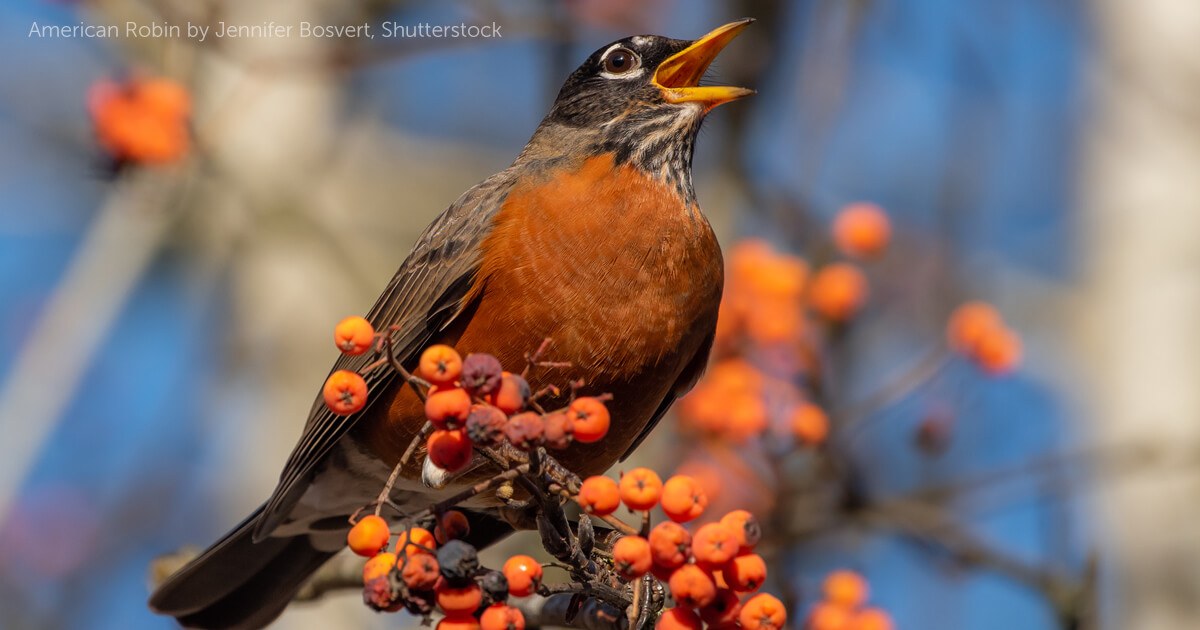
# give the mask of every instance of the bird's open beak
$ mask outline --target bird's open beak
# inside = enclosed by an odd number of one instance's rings
[[[699,80],[720,51],[754,20],[750,17],[719,27],[695,41],[690,46],[662,62],[655,72],[654,83],[663,90],[665,100],[671,103],[698,102],[711,109],[721,104],[756,93],[751,89],[726,86],[698,86]]]

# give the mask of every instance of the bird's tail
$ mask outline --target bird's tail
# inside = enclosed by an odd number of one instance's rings
[[[262,507],[194,560],[174,574],[151,595],[149,606],[155,612],[176,617],[183,627],[216,630],[258,630],[278,617],[310,575],[337,552],[316,549],[308,535],[282,538],[268,538],[256,544],[251,539],[255,521],[262,511]]]

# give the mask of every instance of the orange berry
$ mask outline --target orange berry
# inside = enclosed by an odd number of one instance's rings
[[[852,630],[852,610],[831,602],[819,602],[809,614],[806,626],[809,630]]]
[[[697,613],[687,608],[680,606],[664,610],[656,623],[655,630],[702,630],[703,626],[702,620]]]
[[[809,296],[812,305],[816,312],[826,319],[835,322],[845,322],[858,313],[866,301],[868,290],[868,283],[864,274],[856,267],[847,263],[832,263],[819,270],[813,280]]]
[[[462,368],[462,358],[454,348],[446,345],[439,344],[428,347],[422,354],[419,363],[419,373],[422,378],[434,385],[451,385],[460,376]]]
[[[673,476],[664,484],[661,499],[661,504],[664,511],[671,520],[682,523],[693,520],[701,515],[707,505],[707,496],[696,480],[689,476],[681,475]]]
[[[175,81],[159,78],[134,78],[123,84],[109,80],[97,81],[89,90],[87,98],[97,140],[104,149],[116,159],[150,163],[164,163],[176,161],[185,155],[190,146],[190,137],[187,125],[191,110],[190,95],[185,87]]]
[[[829,574],[824,581],[823,586],[824,595],[829,602],[851,609],[859,607],[867,600],[869,589],[866,580],[856,572],[849,570],[838,570]]]
[[[586,513],[601,516],[605,516],[614,513],[620,505],[620,494],[617,483],[608,477],[600,476],[594,476],[585,480],[582,485],[578,497],[578,502]]]
[[[564,411],[547,414],[543,419],[544,433],[544,440],[547,447],[554,449],[566,449],[574,439],[574,422]]]
[[[850,623],[851,630],[893,630],[894,625],[890,616],[882,610],[875,608],[867,608],[855,614]]]
[[[734,534],[739,546],[739,553],[749,552],[757,545],[762,535],[761,527],[756,517],[747,510],[735,510],[726,514],[720,519],[720,523],[728,528]]]
[[[532,394],[529,384],[522,376],[503,371],[499,386],[494,393],[487,397],[487,401],[508,415],[516,413],[524,409]]]
[[[699,613],[704,622],[710,627],[737,625],[741,608],[741,603],[737,594],[726,588],[718,588],[715,597],[711,603],[699,609]]]
[[[739,549],[739,544],[733,532],[721,523],[709,523],[700,527],[693,536],[692,551],[697,563],[712,569],[724,564],[732,559]]]
[[[364,582],[368,582],[376,578],[388,575],[392,569],[396,567],[397,563],[397,556],[389,552],[384,552],[371,557],[365,564],[363,568],[363,576]]]
[[[442,619],[438,623],[434,630],[481,630],[480,621],[471,613],[455,613],[448,614]]]
[[[829,433],[829,422],[827,414],[817,405],[807,402],[802,402],[791,413],[789,420],[791,430],[799,442],[805,446],[814,447],[824,443]]]
[[[716,586],[711,574],[695,564],[685,564],[674,571],[671,575],[668,584],[675,601],[681,606],[692,608],[697,608],[709,605],[716,598]]]
[[[662,488],[662,482],[660,478],[654,471],[647,468],[636,468],[622,475],[619,484],[620,498],[630,510],[650,510],[658,503]]]
[[[427,446],[428,456],[432,463],[445,470],[452,472],[462,469],[470,462],[473,453],[471,441],[467,438],[464,430],[458,429],[456,430],[437,430],[432,432],[428,439]]]
[[[524,630],[525,624],[523,614],[518,608],[498,603],[486,608],[480,618],[480,624],[481,630]]]
[[[435,630],[481,630],[480,623],[475,617],[468,613],[462,613],[455,615],[449,615],[438,622]]]
[[[541,582],[543,574],[543,570],[540,564],[530,556],[524,555],[517,555],[510,558],[504,563],[502,571],[508,582],[510,594],[517,597],[523,597],[535,593]]]
[[[344,354],[352,356],[360,355],[368,351],[373,344],[375,332],[372,326],[364,317],[352,316],[342,320],[336,325],[334,333],[335,342],[339,350]]]
[[[370,558],[386,547],[390,538],[389,526],[384,518],[371,514],[362,518],[352,527],[347,536],[347,545],[358,555]]]
[[[1005,326],[1000,326],[984,332],[975,349],[975,358],[983,369],[990,374],[1000,376],[1011,372],[1019,365],[1023,352],[1022,344],[1019,336]]]
[[[432,553],[421,551],[410,553],[405,560],[400,563],[402,567],[401,574],[403,580],[408,587],[415,590],[428,590],[435,586],[440,576],[440,568],[436,558]],[[416,548],[409,546],[410,550]]]
[[[365,406],[367,399],[367,386],[362,376],[354,372],[346,370],[337,370],[329,376],[323,388],[323,395],[326,406],[336,415],[347,415],[357,412]]]
[[[448,615],[459,613],[469,614],[477,610],[482,602],[482,591],[478,583],[472,582],[463,587],[452,587],[444,580],[440,580],[435,590],[437,604]]]
[[[652,560],[650,544],[646,539],[639,536],[625,536],[618,540],[612,549],[614,568],[619,575],[627,580],[633,580],[646,574],[652,566]]]
[[[765,581],[767,574],[767,567],[762,557],[753,553],[743,553],[729,560],[721,569],[722,575],[731,589],[738,592],[752,592],[758,589]]]
[[[657,565],[669,569],[674,569],[686,563],[690,555],[692,539],[691,535],[683,526],[671,521],[665,521],[652,528],[649,537],[653,562]]]
[[[470,528],[469,521],[463,512],[455,510],[451,510],[444,513],[437,523],[434,530],[434,537],[438,544],[445,544],[448,540],[455,539],[461,539],[468,535]]]
[[[396,545],[397,553],[403,553],[408,556],[412,556],[419,553],[428,553],[433,550],[436,550],[437,544],[434,536],[429,530],[419,527],[411,527],[399,535]]]
[[[608,409],[599,399],[592,397],[581,397],[573,401],[570,405],[567,412],[569,418],[573,421],[575,439],[582,443],[592,443],[600,440],[607,434],[610,424],[610,417]]]
[[[472,403],[470,397],[465,390],[459,387],[448,386],[444,387],[435,386],[428,391],[424,408],[427,419],[432,423],[435,428],[442,430],[463,428],[472,408]]]
[[[947,342],[952,349],[966,356],[973,356],[980,341],[987,332],[1002,326],[1002,320],[998,311],[991,305],[981,301],[971,301],[958,306],[951,314],[948,321],[946,330]]]
[[[752,597],[744,603],[739,616],[743,630],[780,630],[786,626],[786,611],[782,603],[775,597],[765,593],[761,593]]]
[[[840,251],[849,256],[868,258],[877,256],[883,252],[889,243],[891,232],[890,219],[878,205],[867,202],[859,202],[847,205],[835,217],[832,230],[835,244]]]

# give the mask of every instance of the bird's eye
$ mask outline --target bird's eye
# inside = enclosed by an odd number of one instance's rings
[[[604,71],[611,74],[624,74],[638,67],[640,60],[636,53],[624,47],[611,50],[604,58],[602,62]]]

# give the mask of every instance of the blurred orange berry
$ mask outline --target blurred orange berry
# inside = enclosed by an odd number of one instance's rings
[[[351,316],[342,320],[336,325],[334,333],[336,345],[343,354],[354,356],[360,355],[368,351],[374,343],[375,330],[365,318],[358,316]]]
[[[448,386],[452,384],[459,378],[462,368],[462,358],[454,348],[446,345],[439,344],[428,347],[422,354],[419,361],[419,368],[420,376],[431,384]]]
[[[522,597],[534,594],[541,582],[543,574],[543,569],[539,563],[531,557],[526,555],[517,555],[510,558],[504,563],[502,571],[508,582],[510,594],[517,597]]]
[[[464,388],[448,385],[446,386],[434,386],[429,390],[424,407],[426,417],[436,429],[442,430],[463,428],[472,409],[472,400]]]
[[[629,471],[622,475],[619,484],[619,490],[621,499],[630,510],[649,510],[658,504],[662,489],[662,482],[659,476],[654,471],[647,468],[640,467]]]
[[[829,420],[825,412],[817,405],[807,402],[803,402],[794,409],[789,418],[790,429],[799,442],[806,446],[813,447],[821,445],[827,438],[829,431]]]
[[[743,604],[739,617],[743,630],[781,630],[786,625],[786,611],[781,601],[771,595],[765,593],[761,593],[752,597]]]
[[[716,598],[716,586],[709,572],[694,564],[685,564],[674,571],[671,575],[668,583],[672,596],[679,605],[690,608],[697,608],[709,605]]]
[[[606,516],[616,511],[620,505],[620,491],[617,483],[608,477],[600,476],[593,476],[583,482],[579,492],[578,499],[580,505],[586,513],[598,516]]]
[[[959,306],[951,314],[948,321],[946,332],[948,345],[954,350],[967,356],[974,355],[977,347],[986,333],[1002,326],[1002,320],[998,311],[992,305],[979,301],[970,301]]]
[[[354,553],[368,558],[374,556],[387,545],[390,538],[389,526],[383,517],[371,514],[362,518],[352,527],[347,536],[347,544]]]
[[[726,588],[718,587],[715,598],[707,605],[700,608],[699,613],[702,619],[710,628],[738,624],[741,607],[741,603],[737,594]]]
[[[693,536],[692,551],[697,563],[704,565],[711,570],[719,567],[732,559],[738,550],[739,546],[736,536],[731,530],[721,523],[708,523],[700,527]]]
[[[854,615],[850,622],[849,627],[850,630],[893,630],[894,625],[890,616],[882,610],[875,608],[867,608]]]
[[[767,574],[767,569],[764,559],[756,553],[744,553],[733,558],[725,564],[721,570],[723,577],[731,589],[738,592],[752,592],[758,589],[765,581]]]
[[[610,424],[610,416],[607,408],[602,401],[593,397],[581,397],[573,401],[568,408],[568,416],[573,422],[575,440],[584,443],[592,443],[600,440],[607,434]]]
[[[482,589],[477,583],[472,582],[462,587],[450,587],[446,581],[438,581],[438,585],[435,591],[437,604],[443,611],[452,616],[456,613],[469,614],[475,612],[482,602]]]
[[[468,520],[463,512],[456,510],[449,510],[443,514],[436,524],[434,531],[434,537],[438,544],[445,544],[448,540],[455,539],[461,539],[468,535],[470,531],[470,525]]]
[[[409,588],[416,590],[428,590],[435,586],[440,576],[440,568],[436,558],[432,553],[421,551],[407,555],[406,559],[400,563],[402,566],[401,575],[404,582]]]
[[[384,552],[371,557],[366,563],[363,568],[363,576],[364,582],[368,582],[373,579],[387,575],[397,564],[397,556],[389,552]]]
[[[735,443],[742,443],[764,432],[768,425],[768,414],[766,404],[760,396],[746,393],[734,397],[728,400],[729,411],[722,432],[729,440]]]
[[[757,518],[747,510],[733,510],[723,516],[719,522],[730,530],[734,535],[739,545],[738,553],[742,553],[752,551],[761,538],[762,533],[761,526]]]
[[[807,630],[852,630],[853,611],[841,605],[828,602],[820,602],[813,608],[809,614],[806,626]]]
[[[323,388],[323,396],[325,404],[336,415],[346,415],[354,413],[360,410],[365,406],[367,399],[367,386],[362,376],[354,372],[346,370],[337,370],[329,376]]]
[[[639,536],[624,536],[617,541],[612,550],[614,570],[624,579],[631,580],[641,577],[649,571],[652,565],[652,558],[650,544],[646,539]]]
[[[867,202],[859,202],[847,205],[835,217],[832,230],[835,245],[843,253],[849,256],[868,258],[877,256],[883,252],[889,244],[891,232],[890,220],[884,211],[878,205]]]
[[[682,606],[678,606],[663,611],[656,624],[655,630],[702,630],[703,624],[699,615],[695,612]]]
[[[434,630],[480,630],[480,623],[475,617],[467,613],[461,613],[456,615],[449,615],[440,620]]]
[[[436,540],[434,536],[429,530],[419,527],[411,527],[399,535],[396,545],[397,554],[402,553],[410,557],[419,553],[429,553],[429,550],[434,550],[437,546]]]
[[[814,278],[809,295],[810,301],[815,311],[827,320],[838,322],[845,322],[857,314],[865,303],[868,292],[868,281],[860,269],[848,263],[832,263],[820,269]]]
[[[436,430],[431,433],[427,442],[428,457],[433,464],[447,471],[453,472],[461,469],[469,463],[473,455],[472,444],[463,429],[453,430]]]
[[[672,477],[664,484],[661,499],[661,504],[664,512],[671,520],[682,523],[693,520],[701,515],[707,505],[708,499],[702,487],[691,477],[683,475],[677,475]]]
[[[824,595],[829,602],[851,609],[859,607],[867,600],[869,590],[867,582],[859,573],[849,570],[838,570],[829,574],[824,581],[823,586]]]
[[[481,630],[523,630],[525,626],[525,620],[522,612],[517,608],[500,603],[492,605],[485,609],[480,618],[480,624]]]
[[[1020,338],[1016,333],[1004,326],[999,326],[984,332],[977,345],[975,358],[984,371],[993,375],[1003,375],[1014,371],[1020,363],[1023,352],[1023,346]]]
[[[118,160],[160,164],[179,161],[190,149],[190,138],[187,126],[191,111],[191,97],[183,85],[172,80],[163,78],[133,78],[122,84],[109,80],[96,81],[89,90],[87,100],[97,139],[103,149]]]
[[[654,564],[668,569],[674,569],[686,563],[690,555],[692,538],[690,533],[683,526],[671,521],[664,521],[651,529],[649,536],[650,550]]]

